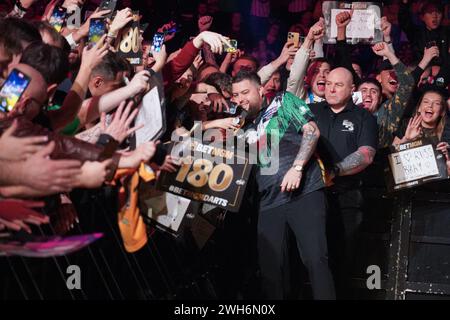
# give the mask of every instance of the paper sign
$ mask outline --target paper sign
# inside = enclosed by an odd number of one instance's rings
[[[353,10],[352,18],[346,29],[346,35],[347,43],[354,44],[360,43],[373,44],[382,41],[383,37],[381,29],[381,11],[379,3],[371,2],[353,2],[351,3],[339,1],[324,1],[322,5],[322,10],[325,22],[326,31],[323,39],[323,43],[328,44],[336,44],[337,34],[336,16],[341,12]]]
[[[144,127],[136,131],[136,142],[137,146],[143,143],[154,140],[158,138],[163,134],[164,130],[164,125],[165,121],[164,116],[164,111],[162,107],[162,103],[158,89],[158,87],[155,82],[151,78],[151,84],[153,87],[143,98],[141,103],[139,106],[139,112],[136,118],[135,122],[135,126],[139,126],[144,123]]]
[[[390,156],[390,162],[394,178],[396,184],[399,184],[432,176],[438,175],[439,173],[432,144],[421,147],[412,149],[401,152],[395,153]]]
[[[392,153],[388,156],[389,164],[389,172],[387,182],[388,189],[392,191],[415,187],[433,181],[443,180],[448,178],[445,156],[436,150],[436,143],[433,143],[431,139],[422,139],[406,143],[398,146],[392,147]]]
[[[366,10],[355,10],[352,16],[351,21],[347,27],[346,32],[347,38],[363,38],[365,39],[374,38],[375,32],[375,12]],[[331,9],[331,37],[336,39],[337,35],[337,26],[335,22],[336,20],[336,16],[341,12],[347,11],[349,10],[337,9]]]

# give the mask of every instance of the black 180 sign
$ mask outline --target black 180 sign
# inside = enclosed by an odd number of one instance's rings
[[[194,153],[181,159],[181,164],[177,172],[173,173],[166,172],[162,172],[157,183],[157,188],[161,190],[194,200],[222,207],[228,210],[238,212],[246,188],[251,169],[247,155],[241,156],[232,151],[212,146],[206,145],[196,141],[191,141],[191,149]],[[214,158],[220,160],[215,162]]]
[[[140,34],[139,13],[133,13],[133,19],[122,31],[116,49],[118,53],[129,61],[131,65],[140,65],[142,61],[142,52],[140,44]]]

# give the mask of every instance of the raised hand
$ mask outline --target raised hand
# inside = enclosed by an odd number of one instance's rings
[[[205,42],[211,46],[211,51],[214,53],[222,54],[223,50],[223,44],[226,44],[231,47],[231,44],[229,43],[229,39],[225,37],[220,34],[208,31],[205,31],[201,33],[195,38],[194,37],[193,43],[196,48],[201,49],[201,48]]]
[[[422,116],[419,114],[410,119],[404,137],[407,141],[412,141],[419,137],[422,133],[422,125],[421,127],[422,120]]]
[[[213,17],[209,16],[203,16],[199,18],[198,23],[198,27],[200,32],[206,31],[209,30],[213,22]]]
[[[132,79],[127,86],[127,90],[129,88],[130,96],[134,96],[142,92],[145,92],[149,90],[149,79],[151,76],[149,71],[145,70],[138,72]]]
[[[116,35],[117,35],[120,30],[128,23],[133,20],[133,14],[131,9],[130,8],[126,8],[119,11],[117,11],[117,13],[113,21],[110,26],[109,31],[109,33]]]
[[[378,42],[380,43],[377,43],[373,46],[372,47],[373,52],[378,56],[387,57],[391,52],[389,49],[387,44],[383,42]]]
[[[13,134],[17,128],[17,119],[12,124],[3,134],[0,138],[0,159],[12,161],[17,161],[26,160],[27,158],[40,150],[45,147],[44,143],[48,142],[48,136],[27,137],[19,138],[13,136]]]
[[[349,10],[351,11],[343,11],[336,15],[336,24],[338,28],[346,28],[347,26],[351,21],[353,13],[353,10]]]
[[[310,29],[307,36],[307,39],[311,41],[315,41],[320,39],[324,36],[325,32],[325,28],[324,19],[322,18],[320,18]]]
[[[291,57],[295,56],[295,55],[299,48],[296,48],[292,42],[286,42],[279,57],[278,58],[282,64],[286,63]]]
[[[107,35],[103,35],[97,43],[91,48],[85,47],[83,50],[80,69],[86,71],[90,73],[102,60],[103,58],[108,52],[109,45],[105,41]]]
[[[130,128],[131,124],[139,112],[139,108],[136,108],[132,111],[134,103],[130,101],[125,108],[125,101],[120,104],[115,113],[112,121],[109,126],[106,126],[106,117],[105,113],[102,113],[101,118],[102,127],[102,131],[112,137],[121,144],[126,138],[144,126],[144,124]]]
[[[166,31],[171,29],[175,27],[176,25],[176,23],[172,21],[170,22],[165,24],[157,30],[157,32],[166,34],[165,35],[164,40],[164,42],[167,42],[171,40],[175,37],[176,33],[175,32],[171,33],[166,33]]]

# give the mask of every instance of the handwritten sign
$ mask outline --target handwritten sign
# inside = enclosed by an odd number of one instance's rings
[[[427,182],[445,179],[448,178],[446,167],[445,158],[442,153],[436,151],[436,146],[427,139],[422,139],[400,145],[394,148],[393,152],[388,156],[391,175],[388,184],[391,190],[398,190],[418,186]]]
[[[366,10],[355,10],[353,14],[350,22],[346,29],[346,34],[348,38],[364,38],[368,39],[370,38],[374,38],[375,32],[375,12]],[[337,26],[335,22],[336,20],[336,16],[341,12],[347,11],[349,10],[337,9],[331,9],[331,37],[336,39],[337,35]]]
[[[347,42],[352,44],[361,43],[371,44],[382,41],[381,22],[381,10],[379,4],[374,2],[354,2],[350,3],[338,1],[324,1],[322,7],[326,28],[326,32],[324,38],[324,43],[328,44],[332,44],[336,43],[337,33],[336,17],[340,12],[353,10],[352,18],[346,29],[346,34]]]

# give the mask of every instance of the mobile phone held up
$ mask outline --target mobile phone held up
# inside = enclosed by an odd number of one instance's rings
[[[296,32],[288,32],[287,42],[289,43],[293,43],[294,47],[299,47],[300,39],[300,34]]]
[[[153,52],[160,52],[161,49],[164,43],[164,34],[162,33],[156,33],[153,38],[152,48],[151,46],[151,48]]]
[[[238,42],[237,40],[231,39],[229,40],[230,46],[225,43],[224,42],[223,49],[224,47],[224,52],[230,53],[234,53],[237,52]]]
[[[20,71],[16,69],[13,69],[4,83],[0,91],[0,111],[6,113],[12,111],[28,86],[30,84],[31,78]]]
[[[106,23],[105,19],[101,18],[94,18],[90,20],[89,31],[89,35],[88,40],[90,44],[96,44],[105,33],[106,31]]]
[[[56,6],[49,20],[49,23],[54,27],[57,32],[60,32],[65,22],[65,20],[67,16],[67,11],[61,6]]]
[[[110,10],[110,13],[106,16],[107,18],[111,19],[112,16],[117,4],[117,0],[102,0],[102,1],[99,6],[99,10]]]

